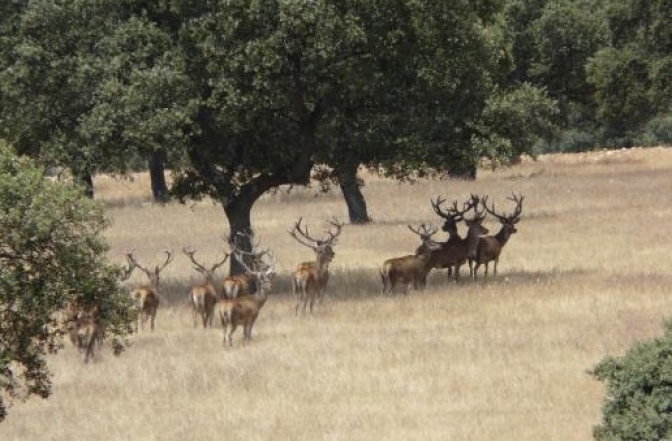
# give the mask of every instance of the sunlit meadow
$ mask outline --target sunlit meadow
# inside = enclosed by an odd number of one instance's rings
[[[328,217],[345,218],[346,208],[338,191],[323,195],[313,188],[268,194],[254,206],[253,223],[262,245],[276,254],[279,274],[253,331],[253,343],[243,348],[239,329],[232,348],[224,347],[222,327],[194,329],[186,298],[187,288],[200,279],[181,248],[192,245],[205,265],[220,259],[227,248],[222,237],[229,229],[221,207],[213,203],[152,205],[147,177],[139,174],[132,182],[99,176],[96,181],[97,196],[106,206],[113,223],[107,233],[111,260],[122,264],[124,251],[133,247],[140,262],[150,266],[162,259],[161,250],[174,249],[175,261],[162,273],[161,300],[155,331],[132,336],[129,350],[117,358],[107,349],[96,354],[95,362],[84,365],[71,345],[48,360],[53,373],[53,396],[14,404],[0,430],[1,440],[212,440],[331,440],[591,440],[593,426],[599,423],[605,387],[588,373],[606,355],[621,355],[635,342],[662,334],[662,322],[672,314],[672,229],[672,149],[655,148],[571,155],[548,155],[494,171],[482,169],[476,181],[428,180],[411,185],[365,175],[364,194],[374,223],[364,226],[345,226],[338,242],[327,294],[312,316],[296,315],[288,276],[297,263],[313,258],[312,251],[293,240],[286,230],[301,216],[315,235],[327,228]],[[420,241],[406,226],[440,222],[429,202],[438,195],[461,202],[472,193],[488,195],[498,211],[511,212],[510,194],[524,194],[522,221],[502,254],[497,275],[472,281],[463,267],[460,283],[448,282],[445,272],[432,272],[427,290],[382,296],[378,269],[385,259],[411,253]],[[494,233],[500,227],[491,216],[484,223]],[[128,286],[144,283],[143,274],[135,273]],[[217,278],[228,275],[224,267]]]

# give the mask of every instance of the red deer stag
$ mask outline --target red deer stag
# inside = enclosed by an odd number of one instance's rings
[[[449,232],[449,237],[446,242],[440,243],[440,247],[431,253],[429,261],[430,268],[442,269],[448,268],[448,277],[453,276],[455,281],[459,281],[460,267],[468,261],[469,257],[475,255],[476,247],[480,236],[488,234],[489,230],[482,225],[485,215],[485,209],[478,210],[480,196],[472,194],[470,200],[464,203],[462,211],[457,209],[457,201],[453,201],[453,206],[446,210],[441,210],[441,204],[445,201],[440,198],[432,202],[435,212],[445,219],[443,230]],[[457,232],[456,223],[463,220],[468,228],[467,236],[463,239]],[[475,212],[473,218],[469,219],[464,217],[467,212],[473,208]],[[416,251],[416,256],[424,252],[426,245],[422,244]]]
[[[251,267],[253,271],[245,271],[244,273],[226,277],[222,283],[222,288],[224,297],[229,298],[235,298],[254,294],[257,285],[255,277],[257,272],[264,268],[263,256],[269,252],[268,250],[259,250],[259,239],[251,232],[246,234],[242,233],[237,234],[246,236],[252,250],[248,252],[242,250],[239,246],[237,238],[233,240],[227,237],[225,238],[229,244],[231,250],[231,254],[240,255],[243,260],[249,262],[244,268]]]
[[[427,275],[431,269],[430,264],[430,258],[432,253],[440,247],[439,243],[432,240],[432,236],[438,231],[438,228],[429,226],[422,224],[419,229],[415,229],[410,225],[407,227],[413,232],[421,237],[423,243],[421,247],[422,251],[418,254],[389,259],[384,262],[381,272],[380,271],[383,284],[383,294],[392,292],[398,283],[406,285],[405,292],[407,294],[412,284],[415,289],[424,288]]]
[[[139,269],[145,273],[149,280],[149,284],[144,285],[131,291],[130,296],[135,301],[138,312],[138,329],[144,329],[145,324],[149,319],[152,332],[155,327],[155,318],[160,301],[158,292],[160,279],[160,274],[173,259],[172,251],[165,249],[166,259],[162,265],[156,265],[153,271],[140,265],[134,256],[134,251],[127,252],[126,256],[130,265]]]
[[[195,257],[196,249],[189,247],[182,250],[189,258],[193,264],[195,270],[204,276],[204,282],[194,286],[190,289],[189,296],[189,301],[192,307],[194,328],[197,327],[198,318],[200,315],[204,330],[208,326],[212,327],[213,323],[214,310],[218,299],[217,290],[215,287],[214,278],[215,271],[220,267],[228,260],[229,254],[225,253],[224,259],[214,264],[209,268],[196,261]]]
[[[494,261],[494,273],[496,276],[499,258],[504,247],[508,241],[511,235],[517,233],[516,224],[520,221],[520,217],[522,210],[522,203],[524,198],[522,195],[516,196],[515,194],[508,198],[516,204],[514,211],[511,215],[500,215],[495,212],[494,203],[491,209],[487,206],[487,201],[483,201],[483,204],[488,213],[497,218],[501,224],[501,228],[496,235],[483,237],[479,240],[475,255],[469,261],[470,269],[473,265],[473,277],[476,278],[479,269],[481,265],[485,265],[485,276],[488,276],[488,270],[489,262]]]
[[[251,339],[252,330],[260,310],[266,302],[268,293],[271,287],[271,281],[276,269],[276,260],[269,251],[272,261],[269,265],[263,265],[264,269],[256,271],[248,267],[245,263],[242,255],[234,252],[234,256],[249,273],[254,274],[254,283],[257,285],[255,293],[247,296],[235,298],[225,298],[219,301],[218,311],[224,332],[224,345],[228,344],[232,347],[232,336],[238,326],[243,326],[243,345],[249,343]]]
[[[289,233],[299,243],[315,251],[315,260],[304,262],[298,265],[292,276],[292,288],[297,300],[294,314],[297,314],[302,301],[304,315],[309,301],[310,304],[310,312],[312,315],[315,298],[322,299],[329,279],[329,273],[328,268],[335,255],[333,248],[344,224],[335,219],[329,221],[331,226],[326,236],[318,239],[311,237],[307,227],[301,228],[302,217],[298,219]]]

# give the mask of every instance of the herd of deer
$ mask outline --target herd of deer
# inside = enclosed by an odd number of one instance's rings
[[[413,254],[386,260],[380,271],[383,284],[382,294],[390,293],[399,285],[404,285],[406,293],[411,287],[418,289],[425,287],[428,274],[433,269],[447,269],[448,278],[459,280],[461,266],[468,262],[471,277],[476,279],[480,267],[484,265],[487,277],[489,263],[493,261],[495,275],[501,252],[512,234],[517,232],[516,225],[521,217],[523,196],[512,195],[509,199],[516,204],[511,215],[498,214],[493,204],[489,206],[487,197],[472,196],[459,208],[456,200],[450,207],[444,207],[445,199],[439,197],[431,201],[434,212],[444,220],[442,230],[448,234],[446,242],[436,242],[433,237],[439,229],[422,223],[418,228],[408,225],[409,229],[420,237],[422,243]],[[252,329],[260,311],[266,301],[276,269],[276,258],[269,249],[259,249],[259,241],[251,233],[241,236],[250,246],[250,251],[243,250],[236,238],[226,238],[231,253],[225,253],[223,259],[208,267],[196,260],[194,248],[186,247],[183,252],[203,278],[203,282],[190,287],[188,300],[192,310],[194,327],[198,326],[199,318],[204,328],[212,327],[215,314],[219,316],[224,332],[224,344],[232,345],[232,335],[240,325],[243,329],[243,345],[251,340]],[[329,279],[329,265],[335,257],[334,247],[344,224],[335,219],[329,221],[329,230],[320,237],[312,236],[300,218],[288,232],[299,243],[313,250],[316,259],[299,264],[292,275],[292,289],[296,298],[295,315],[302,306],[304,315],[308,309],[312,313],[315,300],[322,298]],[[138,312],[137,329],[143,329],[148,321],[153,332],[159,302],[159,275],[173,260],[173,253],[167,250],[165,261],[152,270],[139,264],[132,251],[126,251],[127,266],[122,277],[125,281],[137,267],[148,277],[148,284],[129,290]],[[93,357],[96,346],[101,344],[104,336],[104,327],[96,318],[96,309],[71,309],[68,332],[71,340],[87,362]],[[242,274],[225,277],[217,287],[214,277],[216,270],[224,264],[231,255],[245,270]],[[488,213],[501,223],[500,231],[492,236],[482,224]],[[467,226],[467,235],[461,238],[457,226],[462,220]],[[468,213],[473,210],[473,215],[467,219]]]

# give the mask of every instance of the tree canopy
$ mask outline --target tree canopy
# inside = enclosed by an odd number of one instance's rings
[[[6,47],[0,71],[2,134],[11,144],[90,174],[101,167],[124,172],[131,151],[166,148],[174,169],[173,193],[182,200],[209,197],[221,202],[233,233],[250,228],[250,208],[263,193],[281,184],[307,184],[316,163],[338,170],[363,165],[402,179],[447,171],[463,163],[474,164],[482,155],[497,156],[502,152],[488,144],[491,135],[483,132],[483,112],[488,98],[512,67],[499,17],[503,0],[418,2],[411,0],[364,1],[224,0],[211,2],[169,1],[164,3],[67,0],[59,2],[39,1],[14,3],[13,23],[3,20]]]

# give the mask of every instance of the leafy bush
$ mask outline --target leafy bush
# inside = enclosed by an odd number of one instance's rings
[[[608,357],[599,363],[592,373],[607,385],[607,394],[603,407],[603,423],[594,430],[595,438],[599,440],[625,440],[639,441],[672,439],[672,322],[667,322],[664,337],[641,343],[632,348],[621,358]]]
[[[109,264],[106,259],[107,246],[101,234],[108,223],[100,205],[84,197],[81,189],[70,183],[54,182],[45,177],[45,171],[30,159],[16,156],[12,150],[0,141],[0,388],[0,422],[5,418],[8,406],[13,399],[23,399],[36,395],[46,398],[51,392],[50,374],[47,365],[46,354],[62,348],[62,337],[65,331],[59,312],[70,304],[97,308],[100,320],[104,322],[116,354],[122,350],[125,342],[122,337],[130,331],[129,324],[133,317],[128,298],[119,284],[120,269]],[[9,398],[9,404],[2,401]]]

